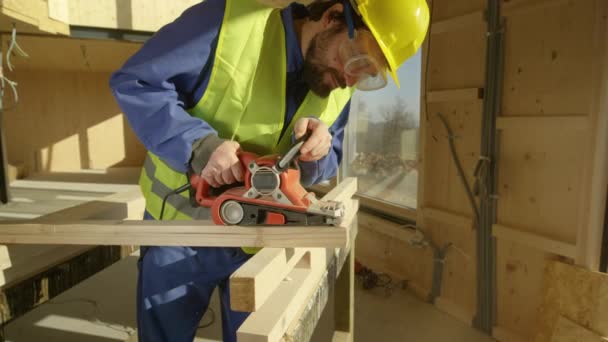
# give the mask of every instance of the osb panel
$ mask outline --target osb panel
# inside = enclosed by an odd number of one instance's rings
[[[430,36],[430,43],[429,70],[427,89],[431,91],[435,90],[469,88],[478,88],[483,87],[485,78],[485,49],[486,41],[485,32],[475,27],[469,27],[459,30]]]
[[[507,19],[507,32],[505,36],[505,63],[504,68],[503,115],[527,115],[584,114],[589,113],[592,93],[593,32],[595,0],[570,0],[559,6],[539,7],[533,10],[516,12]]]
[[[430,248],[416,248],[411,246],[406,242],[389,235],[381,233],[376,229],[371,229],[367,227],[365,219],[359,218],[359,229],[356,244],[356,258],[364,265],[377,272],[382,272],[398,278],[397,280],[406,280],[412,283],[414,287],[430,291],[432,283],[432,266],[433,254]],[[385,223],[387,224],[396,225],[391,223]]]
[[[550,255],[509,241],[499,240],[497,242],[496,280],[497,294],[497,325],[529,340],[532,339],[537,328],[538,313],[542,299],[542,281],[545,267]]]
[[[559,130],[546,130],[541,127],[530,127],[525,129],[502,131],[500,138],[499,180],[498,193],[499,197],[497,218],[498,224],[513,227],[568,243],[576,243],[577,225],[579,218],[579,204],[582,187],[582,177],[585,145],[587,132],[570,130],[566,127]]]
[[[451,0],[433,0],[433,22],[435,22],[464,15],[477,11],[485,9],[487,1],[485,0],[461,0],[457,1]]]
[[[550,262],[547,268],[544,280],[544,295],[535,342],[544,342],[549,341],[560,315],[587,329],[594,331],[603,336],[608,336],[608,293],[608,275],[603,273],[591,272],[582,268],[559,262]]]
[[[17,57],[13,56],[11,60],[17,72],[28,70],[52,70],[75,71],[113,72],[121,67],[129,57],[133,55],[141,46],[141,44],[103,40],[86,40],[66,38],[27,36],[18,36],[17,41],[24,51],[28,54],[29,58]],[[10,36],[2,35],[3,46],[7,46]]]
[[[564,316],[559,316],[554,330],[551,338],[550,342],[598,342],[607,341],[600,336],[589,330],[584,328],[568,319],[563,317]]]
[[[138,166],[142,164],[146,152],[123,117],[108,86],[110,73],[44,71],[19,71],[8,76],[19,83],[20,102],[17,107],[5,113],[5,131],[9,161],[16,164],[23,163],[29,171],[75,171],[84,168],[102,169],[113,166]],[[12,103],[6,105],[11,107]]]
[[[477,266],[476,247],[476,234],[474,230],[466,230],[447,225],[425,220],[425,228],[429,235],[438,246],[442,248],[448,244],[452,244],[446,254],[443,272],[441,290],[441,298],[446,299],[455,304],[465,312],[475,313],[477,310],[477,289],[476,270]]]
[[[466,196],[466,192],[458,175],[456,167],[451,156],[447,132],[437,113],[441,113],[445,117],[455,136],[455,144],[456,150],[469,184],[473,186],[473,174],[474,168],[479,158],[482,104],[480,100],[475,102],[449,103],[439,103],[429,104],[427,118],[424,122],[426,131],[425,136],[426,141],[424,155],[426,159],[424,183],[425,197],[422,202],[424,207],[428,206],[472,217],[472,210]]]

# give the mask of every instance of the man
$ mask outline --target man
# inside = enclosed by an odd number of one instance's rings
[[[269,8],[252,0],[208,0],[189,9],[179,18],[159,31],[111,79],[111,89],[134,131],[149,151],[140,180],[142,191],[146,199],[146,219],[185,219],[208,218],[208,208],[192,208],[186,195],[168,196],[171,192],[187,183],[187,171],[199,173],[213,187],[242,181],[243,173],[236,154],[239,149],[259,154],[284,153],[295,140],[308,132],[312,133],[301,149],[300,163],[304,185],[313,184],[335,176],[342,156],[342,142],[353,88],[372,90],[385,86],[387,71],[395,77],[396,69],[420,47],[428,26],[429,15],[425,0],[360,0],[353,2],[341,0],[317,1],[306,7],[294,4],[282,10]],[[230,310],[228,277],[256,251],[246,248],[142,247],[137,298],[139,341],[192,341],[215,286],[220,290],[224,341],[236,341],[236,331],[248,314]]]

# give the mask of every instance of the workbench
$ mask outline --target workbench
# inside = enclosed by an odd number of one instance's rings
[[[218,241],[230,241],[235,244],[246,242],[263,248],[232,275],[230,283],[232,296],[231,305],[233,309],[253,312],[237,332],[239,341],[309,341],[330,298],[334,299],[334,341],[352,341],[354,317],[353,311],[354,275],[354,241],[356,237],[358,201],[351,199],[356,191],[356,179],[347,179],[322,198],[326,200],[335,200],[345,203],[346,214],[340,227],[270,227],[262,228],[220,227],[229,230],[234,228],[233,237],[227,240],[210,239],[220,233],[206,226],[197,231],[195,226],[177,225],[172,222],[161,222],[156,225],[144,225],[138,220],[114,220],[118,211],[128,217],[138,217],[142,209],[142,196],[131,190],[114,194],[64,211],[59,215],[53,214],[34,220],[25,220],[0,224],[0,243],[80,244],[91,243],[95,239],[103,244],[122,242],[143,245],[147,236],[177,241],[186,237],[188,242],[211,245],[218,245]],[[73,314],[63,313],[85,321],[92,317],[78,317],[84,306],[91,306],[91,301],[69,304],[77,311]],[[47,315],[53,315],[54,305],[44,305],[29,314],[36,315],[37,311],[44,309]],[[66,336],[54,334],[37,336],[50,342],[55,335],[64,342]],[[102,222],[117,222],[118,228],[133,227],[122,232],[111,224],[98,224]],[[131,268],[134,287],[137,269]],[[134,328],[134,316],[132,322],[119,323]],[[133,339],[135,335],[132,330],[124,337]],[[124,310],[125,301],[121,300],[117,305]],[[103,221],[112,212],[113,221]],[[137,227],[143,227],[143,233],[136,233]],[[98,310],[111,304],[98,304]],[[22,334],[27,331],[22,326],[19,330]],[[190,240],[195,234],[201,234],[198,238]],[[95,281],[94,277],[84,283]],[[70,289],[64,294],[69,296]],[[100,320],[96,312],[95,319]],[[109,320],[115,325],[115,320]]]

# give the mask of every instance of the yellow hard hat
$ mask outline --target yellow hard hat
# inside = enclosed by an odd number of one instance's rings
[[[351,2],[378,43],[386,59],[393,79],[399,88],[399,83],[396,72],[398,67],[409,58],[414,55],[422,44],[428,29],[430,17],[429,10],[426,0],[351,0]]]

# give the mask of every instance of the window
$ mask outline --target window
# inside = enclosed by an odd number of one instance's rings
[[[419,52],[409,60],[397,71],[401,86],[399,90],[391,79],[384,89],[372,92],[357,91],[352,99],[350,117],[345,139],[345,146],[342,175],[346,177],[358,177],[359,187],[359,194],[376,202],[385,202],[394,206],[415,209],[417,204],[418,150],[420,115],[421,53]]]

